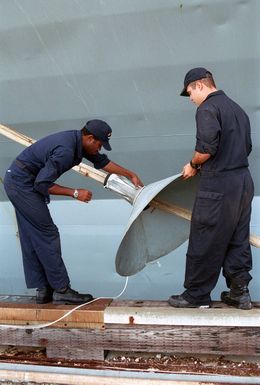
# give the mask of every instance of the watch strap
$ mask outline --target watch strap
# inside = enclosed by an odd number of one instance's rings
[[[73,193],[73,198],[76,199],[78,198],[79,193],[77,189],[75,189]]]
[[[201,166],[200,164],[196,164],[192,163],[192,159],[190,162],[190,166],[194,169],[198,170],[202,167]]]

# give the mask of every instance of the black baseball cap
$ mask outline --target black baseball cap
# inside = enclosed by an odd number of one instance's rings
[[[197,80],[199,80],[207,77],[207,73],[208,74],[212,75],[211,72],[206,69],[202,67],[192,68],[189,72],[188,71],[184,79],[184,87],[180,95],[181,96],[189,96],[189,94],[187,92],[187,88],[189,84]]]
[[[97,139],[102,143],[102,145],[106,150],[111,151],[112,149],[109,143],[109,140],[111,136],[112,132],[112,130],[110,126],[104,121],[98,119],[94,119],[87,122],[85,126],[88,131]]]

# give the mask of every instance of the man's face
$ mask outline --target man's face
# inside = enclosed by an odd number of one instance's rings
[[[201,82],[197,81],[196,82],[189,84],[187,88],[187,92],[189,95],[190,101],[194,103],[194,104],[198,106],[205,100],[205,96],[203,90],[203,85]]]
[[[98,153],[101,149],[102,148],[102,144],[100,140],[96,139],[93,135],[88,135],[84,137],[83,138],[83,146],[86,153],[90,155],[94,155]]]

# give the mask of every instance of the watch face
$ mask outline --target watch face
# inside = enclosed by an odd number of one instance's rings
[[[75,198],[78,198],[78,192],[76,189],[73,194],[74,199]]]

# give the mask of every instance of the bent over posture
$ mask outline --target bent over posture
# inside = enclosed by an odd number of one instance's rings
[[[92,162],[97,169],[103,169],[108,172],[125,176],[131,180],[135,186],[142,185],[142,183],[136,174],[110,161],[106,155],[99,152],[103,146],[106,150],[111,151],[109,141],[112,131],[109,125],[101,120],[91,120],[80,130],[64,131],[50,135],[36,142],[22,152],[14,161],[6,172],[4,183],[6,192],[16,211],[23,261],[26,284],[28,288],[37,288],[36,303],[46,303],[51,301],[55,303],[78,304],[90,301],[93,297],[89,294],[81,294],[70,287],[70,281],[61,253],[60,238],[58,230],[51,217],[47,204],[49,200],[49,194],[69,196],[84,202],[90,201],[92,196],[91,192],[85,189],[74,189],[58,185],[54,183],[62,174],[81,162],[83,157]]]
[[[196,114],[197,131],[195,152],[191,161],[183,167],[183,178],[189,178],[200,172],[200,181],[193,209],[189,242],[187,254],[185,279],[184,286],[186,290],[180,295],[174,295],[169,298],[170,305],[177,307],[209,307],[211,303],[210,295],[217,282],[222,269],[229,291],[222,292],[221,297],[223,302],[241,309],[250,309],[252,305],[248,289],[248,284],[251,279],[252,259],[249,241],[249,227],[254,187],[248,167],[248,157],[252,148],[250,132],[250,123],[247,115],[240,106],[233,101],[221,90],[217,90],[211,73],[204,68],[199,67],[191,70],[186,74],[184,81],[184,88],[180,96],[187,96],[198,106]]]

